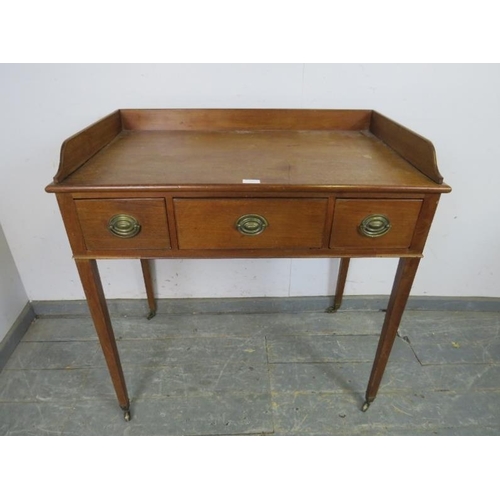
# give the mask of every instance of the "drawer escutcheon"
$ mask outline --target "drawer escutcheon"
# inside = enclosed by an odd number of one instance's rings
[[[360,224],[358,228],[360,233],[365,236],[373,238],[379,237],[385,235],[391,228],[391,224],[389,219],[385,215],[377,214],[373,214],[366,217]]]
[[[267,228],[269,224],[265,217],[255,214],[247,214],[240,217],[236,222],[236,227],[239,232],[244,235],[256,235],[260,234]]]
[[[130,215],[124,214],[116,214],[109,220],[108,224],[108,228],[111,233],[115,236],[126,239],[131,238],[137,235],[141,230],[141,226],[136,218]]]

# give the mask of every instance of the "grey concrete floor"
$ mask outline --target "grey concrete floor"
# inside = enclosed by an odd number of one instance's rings
[[[34,322],[0,374],[0,435],[500,435],[500,314],[472,312],[406,312],[377,398],[366,413],[360,411],[383,318],[383,312],[340,311],[334,314],[313,313],[158,315],[150,322],[141,317],[114,317],[113,322],[132,405],[132,420],[126,423],[119,409],[101,351],[90,318],[81,316],[41,317]]]

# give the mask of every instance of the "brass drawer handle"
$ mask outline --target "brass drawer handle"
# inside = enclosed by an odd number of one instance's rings
[[[254,214],[247,214],[240,217],[236,222],[236,227],[239,232],[244,235],[257,235],[262,233],[269,225],[267,220],[262,216]]]
[[[377,214],[373,214],[366,217],[360,224],[358,228],[360,233],[365,236],[373,238],[379,237],[385,235],[391,228],[391,224],[389,219],[384,215]]]
[[[115,236],[122,238],[131,238],[137,235],[141,230],[141,226],[135,217],[125,214],[117,214],[110,219],[108,223],[108,228],[111,233]]]

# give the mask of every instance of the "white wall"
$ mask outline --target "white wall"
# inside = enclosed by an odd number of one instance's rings
[[[0,227],[0,341],[4,338],[25,306],[28,302],[28,298],[25,291],[8,245],[1,224]]]
[[[500,198],[499,194],[500,180],[500,65],[323,65],[0,65],[0,100],[1,180],[0,213],[13,254],[29,297],[33,300],[78,299],[83,296],[54,196],[43,191],[57,170],[60,145],[65,138],[117,108],[166,107],[247,107],[336,108],[365,108],[376,109],[432,140],[436,148],[441,171],[454,192],[443,196],[413,290],[414,295],[449,296],[500,296]],[[158,261],[156,265],[160,297],[271,296],[325,295],[333,292],[338,261],[325,259],[283,260]],[[383,294],[389,292],[396,263],[393,259],[361,259],[353,262],[346,289],[346,294]],[[138,261],[99,261],[107,297],[143,297],[142,282]]]

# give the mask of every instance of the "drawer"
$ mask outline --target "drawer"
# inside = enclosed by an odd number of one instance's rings
[[[400,248],[408,248],[411,244],[416,224],[423,200],[413,199],[369,199],[337,199],[335,204],[332,233],[330,243],[330,248],[371,248],[375,249]]]
[[[150,249],[169,249],[170,245],[165,200],[161,198],[133,199],[88,199],[75,201],[78,217],[85,241],[88,250]]]
[[[315,198],[294,199],[286,198],[270,198],[230,199],[226,198],[198,199],[176,198],[174,202],[179,249],[260,249],[283,248],[322,248],[327,208],[327,198]]]

